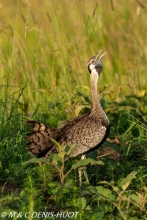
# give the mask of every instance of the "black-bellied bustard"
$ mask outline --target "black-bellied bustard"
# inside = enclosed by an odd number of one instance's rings
[[[66,123],[62,128],[56,129],[35,121],[28,121],[27,124],[33,128],[33,132],[27,134],[26,139],[29,140],[28,147],[31,153],[38,157],[46,157],[49,155],[57,152],[55,144],[51,140],[51,138],[56,140],[61,146],[74,144],[75,146],[70,156],[70,157],[74,157],[81,154],[84,155],[87,153],[96,149],[104,142],[108,135],[110,128],[110,124],[105,112],[102,107],[99,100],[97,92],[97,85],[100,74],[103,68],[102,61],[101,59],[104,54],[99,58],[100,51],[97,55],[89,59],[87,63],[87,67],[90,73],[91,88],[92,102],[92,107],[90,113],[75,118]],[[81,183],[81,173],[80,175],[80,185]],[[86,178],[87,180],[86,172],[84,172]],[[82,155],[82,159],[85,157]]]

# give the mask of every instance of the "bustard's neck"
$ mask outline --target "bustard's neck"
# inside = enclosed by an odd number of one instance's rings
[[[99,76],[97,72],[96,71],[92,71],[94,72],[91,72],[90,79],[91,77],[91,87],[92,103],[92,110],[90,111],[94,112],[98,112],[102,110],[102,108],[99,101],[98,96],[97,89],[97,85]]]

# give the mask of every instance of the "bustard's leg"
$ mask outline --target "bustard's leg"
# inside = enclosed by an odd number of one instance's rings
[[[79,179],[80,187],[82,184],[82,171],[84,174],[85,178],[88,183],[89,183],[88,175],[87,174],[86,167],[81,167],[78,169]],[[86,157],[84,153],[81,158],[81,160],[85,159]]]

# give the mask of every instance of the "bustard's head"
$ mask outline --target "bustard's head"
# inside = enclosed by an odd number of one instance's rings
[[[98,73],[96,74],[100,74],[103,68],[102,62],[101,58],[108,52],[106,52],[99,57],[101,50],[100,50],[98,54],[89,59],[89,61],[87,63],[87,67],[91,75],[92,72]]]

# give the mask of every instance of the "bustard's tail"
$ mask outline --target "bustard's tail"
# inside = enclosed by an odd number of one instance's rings
[[[27,124],[28,126],[32,127],[33,131],[27,134],[25,138],[25,139],[29,141],[28,145],[27,146],[30,152],[37,157],[42,157],[46,155],[48,151],[50,151],[53,146],[54,145],[50,139],[51,138],[56,139],[57,135],[57,129],[53,128],[50,127],[38,122],[34,121],[28,121]]]

